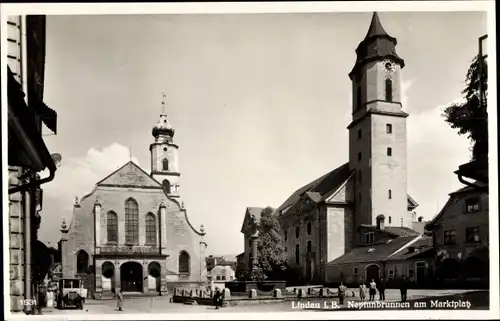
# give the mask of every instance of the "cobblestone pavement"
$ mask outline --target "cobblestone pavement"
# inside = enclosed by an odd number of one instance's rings
[[[79,310],[71,308],[60,310],[52,308],[47,308],[42,312],[47,315],[115,314],[158,313],[216,313],[235,312],[239,313],[246,312],[252,313],[263,312],[290,312],[300,310],[296,308],[298,301],[288,301],[277,303],[272,303],[234,306],[225,307],[219,310],[211,306],[197,305],[188,305],[177,303],[170,303],[168,297],[163,296],[161,297],[153,297],[125,298],[124,303],[124,311],[117,311],[115,300],[88,300],[85,305],[83,310]],[[453,296],[458,298],[471,290],[413,290],[409,289],[407,297],[408,300],[420,300],[432,297],[445,297],[448,299]],[[400,300],[400,290],[390,289],[386,291],[386,301],[391,302]],[[333,301],[338,302],[337,298],[334,297],[325,299],[311,299],[310,302],[321,302],[322,307],[324,301],[331,302]],[[352,300],[359,301],[358,292],[354,290],[356,297],[346,297],[346,302]],[[301,303],[310,301],[306,298],[300,301]]]

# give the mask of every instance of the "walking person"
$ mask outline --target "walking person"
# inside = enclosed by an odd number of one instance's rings
[[[339,301],[339,305],[343,305],[344,303],[345,294],[347,289],[347,287],[342,284],[344,283],[341,282],[338,288]]]
[[[406,302],[407,298],[408,282],[406,276],[402,278],[401,285],[400,284],[401,300],[402,302]]]
[[[218,287],[215,287],[215,292],[213,296],[213,305],[215,305],[215,309],[219,309],[219,302],[221,298],[221,293]]]
[[[376,283],[373,278],[368,286],[370,286],[369,291],[370,298],[368,299],[373,302],[376,294]]]
[[[124,301],[122,289],[121,288],[117,294],[117,306],[119,311],[123,311],[123,301]]]
[[[359,286],[359,295],[362,302],[365,301],[366,295],[366,286],[362,281]]]
[[[380,301],[384,301],[385,299],[385,291],[387,287],[386,281],[385,278],[382,278],[378,286],[379,295],[379,299]]]

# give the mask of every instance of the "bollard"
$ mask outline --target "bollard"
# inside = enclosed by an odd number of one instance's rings
[[[298,292],[296,287],[295,289],[294,287],[293,292],[295,294]]]
[[[231,293],[229,289],[228,288],[224,288],[223,291],[223,306],[227,306],[229,302],[228,302],[231,298]]]
[[[283,297],[282,294],[281,290],[279,289],[274,289],[273,293],[273,297],[276,298],[281,298]]]
[[[321,288],[320,291],[320,296],[323,297],[327,297],[328,295],[327,296],[328,292],[328,289],[326,288]]]
[[[298,297],[299,299],[302,298],[306,297],[304,289],[299,289],[298,293]]]
[[[314,289],[312,288],[308,288],[307,291],[308,296],[309,295],[313,295],[314,293]]]
[[[197,291],[195,289],[191,289],[190,292],[190,297],[196,297],[196,293]]]
[[[255,289],[251,289],[249,292],[249,298],[256,298],[257,296],[257,290]]]

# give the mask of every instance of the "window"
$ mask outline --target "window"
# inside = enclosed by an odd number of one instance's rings
[[[86,251],[82,250],[78,252],[77,257],[77,273],[86,273],[88,272],[89,262],[89,256]]]
[[[388,223],[391,224],[392,220],[391,216],[389,216],[388,219]]]
[[[288,248],[286,246],[284,249],[285,253],[289,252],[288,251]]]
[[[307,225],[307,235],[311,235],[312,230],[312,226],[311,222],[308,222]]]
[[[386,132],[387,134],[391,134],[392,132],[392,124],[386,124]]]
[[[233,276],[230,276],[230,277],[231,282],[234,278]]]
[[[226,276],[224,275],[222,275],[221,278],[222,280],[226,280]]]
[[[389,102],[392,102],[393,99],[392,94],[393,96],[392,80],[390,79],[386,79],[385,84],[385,94],[386,98],[385,100]]]
[[[139,231],[138,216],[139,211],[137,202],[133,199],[127,199],[125,206],[125,232],[126,240],[125,240],[127,244],[138,244],[139,240]]]
[[[284,233],[284,239],[286,242],[288,238],[287,235],[287,230],[285,230]]]
[[[358,129],[357,133],[358,139],[361,139],[362,135],[362,133],[361,129]]]
[[[170,194],[171,190],[170,182],[169,181],[165,179],[166,180],[163,180],[162,184],[163,190],[166,194]]]
[[[361,161],[362,155],[360,151],[358,154],[358,161]]]
[[[362,94],[361,87],[358,87],[357,90],[357,101],[356,99],[357,106],[356,104],[358,110],[359,108],[360,110],[362,103]]]
[[[394,273],[395,275],[394,270],[389,270],[388,273],[388,278],[390,279],[394,279]]]
[[[107,213],[106,225],[107,227],[107,242],[110,243],[116,243],[118,242],[117,235],[117,228],[118,230],[117,221],[117,215],[113,212],[111,211]]]
[[[479,211],[479,197],[472,197],[465,200],[466,208],[466,212],[469,213]]]
[[[374,242],[374,232],[367,232],[369,233],[365,233],[365,244],[368,245],[373,244]]]
[[[387,156],[392,156],[392,149],[393,148],[389,147],[387,149]]]
[[[189,275],[190,273],[190,258],[188,253],[184,251],[182,251],[179,255],[179,266],[178,273],[181,274]]]
[[[313,242],[309,241],[307,243],[307,251],[308,253],[312,252],[312,243]]]
[[[361,193],[358,193],[358,198],[360,204],[362,200],[361,197]]]
[[[296,238],[299,238],[300,233],[300,229],[299,226],[296,226],[295,229],[295,234]]]
[[[217,275],[216,278],[216,280],[221,280],[221,276],[219,275]]]
[[[163,167],[163,171],[168,171],[169,169],[169,163],[167,158],[166,158],[164,159],[163,160],[162,165]]]
[[[409,278],[413,278],[414,276],[414,270],[413,269],[409,269],[408,272],[408,276]]]
[[[455,244],[455,230],[445,230],[444,233],[444,244],[447,245],[451,245]]]
[[[479,243],[480,241],[480,231],[479,226],[475,226],[477,227],[470,227],[466,228],[466,242],[473,243]]]
[[[146,243],[149,244],[156,245],[156,237],[157,233],[156,228],[156,223],[154,214],[150,213],[148,213],[146,217]]]
[[[391,199],[392,199],[392,190],[389,189],[388,192],[388,198]]]
[[[360,184],[362,181],[362,172],[360,169],[358,172],[359,175],[358,176]]]
[[[353,270],[353,274],[356,275],[358,274],[358,269],[356,266]]]
[[[295,260],[298,265],[300,262],[300,247],[297,243],[295,250]]]

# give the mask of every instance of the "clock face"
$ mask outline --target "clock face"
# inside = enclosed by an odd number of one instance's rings
[[[390,60],[384,60],[382,63],[383,66],[385,71],[389,73],[393,73],[396,69],[396,66],[394,62]]]

